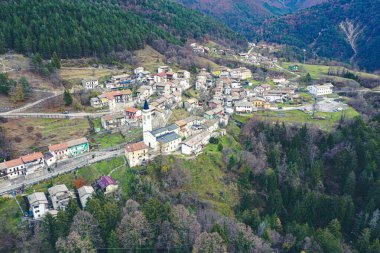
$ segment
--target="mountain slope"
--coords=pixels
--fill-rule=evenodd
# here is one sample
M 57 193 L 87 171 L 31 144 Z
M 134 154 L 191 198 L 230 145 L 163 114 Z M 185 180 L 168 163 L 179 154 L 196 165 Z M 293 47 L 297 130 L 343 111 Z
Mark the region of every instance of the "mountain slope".
M 238 1 L 232 0 L 176 0 L 186 6 L 203 12 L 218 19 L 228 25 L 235 30 L 243 33 L 248 37 L 252 37 L 252 30 L 266 17 L 276 15 L 281 15 L 309 7 L 327 1 L 325 0 L 242 0 Z
M 260 28 L 256 30 L 259 39 L 288 44 L 296 46 L 300 48 L 310 48 L 316 55 L 331 58 L 335 58 L 345 61 L 351 61 L 356 63 L 361 67 L 371 71 L 380 70 L 380 25 L 380 0 L 364 0 L 360 1 L 352 0 L 334 0 L 293 14 L 267 20 L 264 23 Z
M 216 38 L 230 40 L 235 43 L 245 41 L 234 32 L 203 14 L 185 8 L 178 4 L 173 4 L 172 9 L 168 8 L 167 3 L 148 1 L 143 4 L 137 4 L 135 9 L 122 8 L 137 1 L 127 0 L 120 2 L 107 0 L 7 0 L 0 3 L 0 51 L 4 52 L 7 50 L 12 49 L 25 54 L 38 52 L 48 59 L 56 51 L 61 57 L 74 58 L 83 56 L 102 55 L 114 50 L 133 50 L 142 48 L 147 41 L 159 38 L 175 44 L 182 44 L 188 39 L 193 38 L 198 39 L 208 35 Z M 183 32 L 183 25 L 189 20 L 196 20 L 187 32 Z M 159 19 L 158 10 L 164 10 L 170 18 L 164 17 Z M 139 9 L 143 9 L 151 15 L 142 15 Z

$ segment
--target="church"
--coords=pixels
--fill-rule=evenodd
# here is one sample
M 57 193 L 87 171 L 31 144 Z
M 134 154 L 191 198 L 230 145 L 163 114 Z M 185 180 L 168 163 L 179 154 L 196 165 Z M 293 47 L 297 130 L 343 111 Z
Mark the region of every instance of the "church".
M 145 101 L 142 113 L 143 119 L 143 140 L 145 145 L 155 151 L 164 153 L 168 153 L 173 152 L 179 149 L 182 140 L 179 134 L 180 128 L 175 124 L 159 128 L 153 129 L 153 124 L 152 120 L 153 120 L 152 112 L 147 101 Z

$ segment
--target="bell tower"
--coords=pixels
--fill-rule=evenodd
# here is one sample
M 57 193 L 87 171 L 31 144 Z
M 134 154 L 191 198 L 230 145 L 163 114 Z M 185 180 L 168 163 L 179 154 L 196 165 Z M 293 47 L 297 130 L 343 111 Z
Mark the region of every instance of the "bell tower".
M 143 109 L 142 113 L 143 119 L 143 132 L 148 132 L 153 130 L 152 123 L 152 113 L 149 107 L 147 100 L 145 100 Z

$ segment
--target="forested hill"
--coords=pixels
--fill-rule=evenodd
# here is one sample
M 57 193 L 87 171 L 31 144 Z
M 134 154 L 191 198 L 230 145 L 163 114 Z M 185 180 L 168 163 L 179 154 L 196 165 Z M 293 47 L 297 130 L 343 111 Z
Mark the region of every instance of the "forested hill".
M 31 53 L 40 52 L 42 56 L 48 58 L 56 51 L 62 58 L 74 58 L 84 56 L 102 55 L 114 50 L 133 50 L 142 48 L 147 41 L 160 38 L 174 44 L 181 44 L 190 38 L 198 39 L 208 35 L 216 39 L 221 39 L 235 43 L 245 41 L 241 37 L 224 26 L 204 15 L 176 4 L 170 4 L 166 1 L 146 1 L 142 4 L 134 4 L 135 8 L 125 8 L 133 3 L 142 1 L 126 0 L 122 1 L 94 0 L 9 0 L 0 2 L 0 51 L 4 52 L 10 49 L 23 53 Z
M 380 70 L 380 49 L 379 45 L 380 41 L 380 0 L 334 0 L 297 13 L 273 19 L 267 20 L 257 33 L 259 39 L 281 43 L 285 43 L 296 46 L 300 48 L 310 48 L 313 52 L 319 56 L 331 58 L 336 58 L 340 60 L 349 61 L 349 60 L 370 71 Z M 348 33 L 351 33 L 350 42 L 341 26 L 344 26 Z
M 175 0 L 178 2 L 190 8 L 198 10 L 215 18 L 226 24 L 234 30 L 242 33 L 250 39 L 253 35 L 254 28 L 262 23 L 265 17 L 267 17 L 292 13 L 298 10 L 306 8 L 327 1 L 325 0 L 241 0 L 237 1 L 235 0 Z

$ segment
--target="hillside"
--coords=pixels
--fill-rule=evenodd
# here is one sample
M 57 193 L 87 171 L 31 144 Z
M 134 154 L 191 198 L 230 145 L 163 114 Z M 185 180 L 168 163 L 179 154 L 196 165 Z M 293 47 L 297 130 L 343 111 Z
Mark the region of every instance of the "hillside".
M 1 1 L 0 6 L 0 52 L 4 52 L 10 49 L 26 54 L 38 52 L 48 59 L 55 51 L 63 58 L 74 58 L 85 56 L 102 55 L 114 50 L 119 51 L 140 49 L 149 41 L 155 39 L 163 39 L 173 44 L 182 44 L 188 39 L 200 39 L 207 35 L 216 39 L 221 38 L 225 41 L 241 42 L 243 39 L 227 28 L 203 14 L 187 9 L 180 5 L 173 3 L 148 1 L 143 4 L 133 4 L 134 8 L 131 8 L 133 0 L 125 0 L 118 3 L 114 1 L 102 0 L 87 1 L 83 0 L 60 0 L 56 1 L 50 0 L 17 0 L 13 1 Z M 189 24 L 192 20 L 190 29 L 186 29 L 185 24 Z
M 362 68 L 371 71 L 380 70 L 380 60 L 378 56 L 380 53 L 380 48 L 378 45 L 380 41 L 380 15 L 379 11 L 380 5 L 380 1 L 362 0 L 364 1 L 346 0 L 339 0 L 337 1 L 332 1 L 292 14 L 277 18 L 273 18 L 265 21 L 261 27 L 257 29 L 257 39 L 263 39 L 269 41 L 289 44 L 301 48 L 308 48 L 312 51 L 313 55 L 330 58 L 335 58 L 344 61 L 356 63 Z
M 244 34 L 248 37 L 252 37 L 252 31 L 254 27 L 262 22 L 263 18 L 275 15 L 281 15 L 294 12 L 301 9 L 307 8 L 326 1 L 327 0 L 247 0 L 239 1 L 229 0 L 176 0 L 186 6 L 203 12 L 218 19 L 228 25 L 236 31 L 242 32 Z

